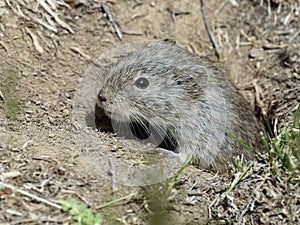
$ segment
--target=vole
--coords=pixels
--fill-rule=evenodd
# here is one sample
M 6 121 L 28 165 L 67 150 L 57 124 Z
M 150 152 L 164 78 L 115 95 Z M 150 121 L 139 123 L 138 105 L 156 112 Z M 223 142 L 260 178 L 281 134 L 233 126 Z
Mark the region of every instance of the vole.
M 114 64 L 108 70 L 98 96 L 98 105 L 112 121 L 115 132 L 121 135 L 142 140 L 147 140 L 156 144 L 158 149 L 168 151 L 179 156 L 183 161 L 192 158 L 194 164 L 202 168 L 210 168 L 221 172 L 228 171 L 228 164 L 233 156 L 243 154 L 246 159 L 250 159 L 255 155 L 228 134 L 233 135 L 257 151 L 262 149 L 258 133 L 263 130 L 263 125 L 255 116 L 246 102 L 240 95 L 235 87 L 229 80 L 228 72 L 219 64 L 202 58 L 194 54 L 170 41 L 155 41 L 144 45 L 135 51 L 121 58 Z

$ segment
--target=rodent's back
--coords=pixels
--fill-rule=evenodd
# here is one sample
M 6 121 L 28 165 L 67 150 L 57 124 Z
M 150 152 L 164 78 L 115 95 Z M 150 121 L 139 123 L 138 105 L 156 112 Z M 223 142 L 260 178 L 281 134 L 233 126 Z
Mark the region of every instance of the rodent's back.
M 255 149 L 261 148 L 258 136 L 259 131 L 263 129 L 262 125 L 256 118 L 246 103 L 229 80 L 226 71 L 218 64 L 203 59 L 168 41 L 157 41 L 147 45 L 119 60 L 120 61 L 109 70 L 105 84 L 99 94 L 102 99 L 106 98 L 111 100 L 111 108 L 118 111 L 118 115 L 126 114 L 122 119 L 129 120 L 135 118 L 149 120 L 158 116 L 160 125 L 167 127 L 167 134 L 176 140 L 177 147 L 176 152 L 187 157 L 193 156 L 195 163 L 202 167 L 212 166 L 216 170 L 223 171 L 231 157 L 238 154 L 244 154 L 246 158 L 250 158 L 254 155 L 225 133 L 228 132 Z M 142 90 L 136 88 L 135 83 L 141 77 L 146 79 L 151 84 Z M 117 92 L 121 93 L 120 101 L 117 97 Z M 108 108 L 107 103 L 103 107 L 105 112 Z

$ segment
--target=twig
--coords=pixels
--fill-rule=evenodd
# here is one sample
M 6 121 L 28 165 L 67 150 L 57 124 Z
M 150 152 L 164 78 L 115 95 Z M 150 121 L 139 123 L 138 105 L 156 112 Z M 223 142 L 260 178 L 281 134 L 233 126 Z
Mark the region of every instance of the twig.
M 27 33 L 28 33 L 32 40 L 34 46 L 37 51 L 42 54 L 44 52 L 42 47 L 39 42 L 37 37 L 34 33 L 30 31 L 30 29 L 26 27 L 25 29 Z
M 192 13 L 189 11 L 175 11 L 177 12 L 173 12 L 174 17 L 181 15 L 188 15 Z
M 252 206 L 250 205 L 253 205 L 256 200 L 255 201 L 256 197 L 255 199 L 254 194 L 251 194 L 251 195 L 246 202 L 246 206 L 244 206 L 242 211 L 239 216 L 238 223 L 239 224 L 243 224 L 243 219 L 246 217 L 244 217 L 247 212 L 248 212 L 250 207 Z
M 229 2 L 230 1 L 222 1 L 222 2 L 215 12 L 214 11 L 214 16 L 217 16 L 219 13 L 220 15 L 220 13 L 225 7 Z
M 39 4 L 43 7 L 46 12 L 51 15 L 58 24 L 62 27 L 66 29 L 71 33 L 73 34 L 74 32 L 72 28 L 66 23 L 60 19 L 56 13 L 47 5 L 47 3 L 42 0 L 38 0 Z
M 1 182 L 0 181 L 0 186 L 3 186 L 17 192 L 22 194 L 26 196 L 36 200 L 42 202 L 46 204 L 54 207 L 58 209 L 61 209 L 62 208 L 61 205 L 57 204 L 42 198 L 25 191 L 18 189 L 15 187 L 9 184 L 8 184 Z
M 271 1 L 269 0 L 267 0 L 268 8 L 268 18 L 270 18 L 272 14 L 271 7 Z
M 109 164 L 111 168 L 110 171 L 112 179 L 111 178 L 112 184 L 111 183 L 112 187 L 112 191 L 115 191 L 116 190 L 115 173 L 115 169 L 116 171 L 115 166 L 115 165 L 112 159 L 110 157 L 109 160 Z
M 134 30 L 126 30 L 122 29 L 124 34 L 130 35 L 134 35 L 138 36 L 143 35 L 143 32 Z
M 80 54 L 83 58 L 89 62 L 93 61 L 92 60 L 92 58 L 88 55 L 83 52 L 82 51 L 80 48 L 76 47 L 70 47 L 71 50 L 76 53 Z
M 98 209 L 106 207 L 110 205 L 112 205 L 123 200 L 131 198 L 133 196 L 138 194 L 137 192 L 133 192 L 133 193 L 127 195 L 111 201 L 103 204 L 96 207 Z
M 1 91 L 0 89 L 0 98 L 4 103 L 5 101 L 4 97 Z
M 31 19 L 25 15 L 22 11 L 18 3 L 16 3 L 17 9 L 18 12 L 20 16 L 24 18 L 28 21 Z
M 300 26 L 299 28 L 295 33 L 288 41 L 290 44 L 297 36 L 298 38 L 298 36 L 300 33 Z
M 118 26 L 113 19 L 113 18 L 108 7 L 105 2 L 101 2 L 101 7 L 102 9 L 109 21 L 112 25 L 120 41 L 121 39 L 122 41 L 123 37 L 122 34 Z
M 32 19 L 47 29 L 55 33 L 57 33 L 58 32 L 56 28 L 48 24 L 42 20 L 38 18 L 32 18 Z
M 203 0 L 200 0 L 201 8 L 201 10 L 205 26 L 206 29 L 211 42 L 212 42 L 214 48 L 216 52 L 218 58 L 220 58 L 220 49 L 215 39 L 210 27 L 208 23 L 208 19 L 207 18 L 204 4 Z
M 5 0 L 6 4 L 11 8 L 12 8 L 12 6 L 9 0 Z

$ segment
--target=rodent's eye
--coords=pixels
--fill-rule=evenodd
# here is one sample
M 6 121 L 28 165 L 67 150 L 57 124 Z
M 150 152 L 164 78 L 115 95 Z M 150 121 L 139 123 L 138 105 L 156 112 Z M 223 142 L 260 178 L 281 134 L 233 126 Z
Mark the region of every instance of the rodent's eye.
M 144 89 L 148 87 L 149 85 L 149 80 L 147 78 L 141 77 L 139 78 L 135 81 L 136 88 L 137 87 L 141 89 Z

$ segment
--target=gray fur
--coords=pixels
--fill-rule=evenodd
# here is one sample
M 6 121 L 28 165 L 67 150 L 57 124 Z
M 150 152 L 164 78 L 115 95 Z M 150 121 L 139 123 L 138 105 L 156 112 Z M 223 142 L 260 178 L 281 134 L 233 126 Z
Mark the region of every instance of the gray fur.
M 117 115 L 117 120 L 128 122 L 133 118 L 149 120 L 153 119 L 158 127 L 167 128 L 177 141 L 179 155 L 184 159 L 192 157 L 195 164 L 203 168 L 212 168 L 219 171 L 227 171 L 229 161 L 234 155 L 243 154 L 247 160 L 254 155 L 237 142 L 225 134 L 226 130 L 256 150 L 260 150 L 261 146 L 258 134 L 263 128 L 262 124 L 258 121 L 246 103 L 228 79 L 227 72 L 218 64 L 203 59 L 168 41 L 157 41 L 146 45 L 134 52 L 119 60 L 119 62 L 112 66 L 107 75 L 105 83 L 99 94 L 108 100 L 100 104 L 108 116 Z M 146 78 L 151 82 L 146 89 L 140 89 L 134 86 L 135 79 L 142 76 Z

